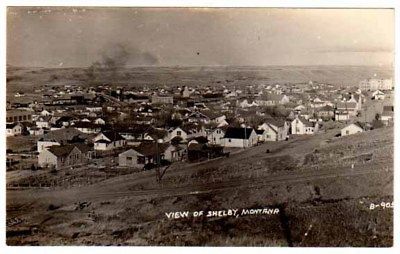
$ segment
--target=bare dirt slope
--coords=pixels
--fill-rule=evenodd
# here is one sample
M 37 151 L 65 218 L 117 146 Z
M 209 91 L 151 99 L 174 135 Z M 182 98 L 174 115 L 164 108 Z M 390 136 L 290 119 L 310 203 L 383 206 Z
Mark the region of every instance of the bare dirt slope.
M 73 245 L 182 245 L 305 246 L 391 246 L 393 237 L 393 213 L 391 208 L 370 210 L 370 203 L 393 202 L 393 128 L 386 128 L 342 138 L 333 138 L 338 130 L 307 137 L 295 137 L 289 141 L 265 144 L 233 154 L 229 157 L 197 164 L 176 164 L 167 171 L 161 183 L 156 183 L 155 172 L 143 172 L 119 176 L 83 187 L 19 190 L 7 190 L 7 243 L 13 245 L 58 245 L 62 244 Z M 264 214 L 229 217 L 167 219 L 165 212 L 186 211 L 262 208 L 279 208 L 279 214 Z

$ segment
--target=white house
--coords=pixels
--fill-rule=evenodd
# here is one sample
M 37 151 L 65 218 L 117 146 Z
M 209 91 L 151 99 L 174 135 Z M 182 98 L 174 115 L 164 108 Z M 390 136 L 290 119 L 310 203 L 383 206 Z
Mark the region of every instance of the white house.
M 360 133 L 364 131 L 362 124 L 358 123 L 353 123 L 341 129 L 341 136 L 354 135 L 352 134 Z
M 96 150 L 103 151 L 107 151 L 123 147 L 126 145 L 126 141 L 119 133 L 112 131 L 105 131 L 100 133 L 93 139 L 94 143 L 94 149 Z
M 105 125 L 106 124 L 105 120 L 102 119 L 102 118 L 98 118 L 94 120 L 94 123 L 100 125 Z
M 264 130 L 264 141 L 277 141 L 286 140 L 288 136 L 289 128 L 289 126 L 287 122 L 283 120 L 277 119 L 268 119 L 266 122 L 259 126 L 258 127 L 259 130 Z
M 376 100 L 384 100 L 385 98 L 385 93 L 381 92 L 383 91 L 377 90 L 373 92 L 371 96 L 371 99 Z
M 13 123 L 9 124 L 6 124 L 6 134 L 7 138 L 9 136 L 13 136 L 20 135 L 22 132 L 22 125 L 18 123 Z
M 258 141 L 257 135 L 253 128 L 239 128 L 231 127 L 226 130 L 223 140 L 223 146 L 228 147 L 236 147 L 241 148 L 250 147 L 256 145 Z
M 51 117 L 52 116 L 40 116 L 36 121 L 36 126 L 39 128 L 47 128 L 47 129 L 51 127 L 51 121 L 50 123 Z
M 224 130 L 220 128 L 216 128 L 216 129 L 208 131 L 207 135 L 207 139 L 208 139 L 210 144 L 221 145 L 223 144 L 223 140 L 225 133 L 225 131 Z
M 172 128 L 168 130 L 168 142 L 176 137 L 180 137 L 183 141 L 186 141 L 188 137 L 187 133 L 181 128 L 179 127 L 175 127 L 177 128 Z
M 291 130 L 292 134 L 298 135 L 302 135 L 306 134 L 308 135 L 316 133 L 318 130 L 319 126 L 318 122 L 310 122 L 300 117 L 296 117 L 291 123 Z

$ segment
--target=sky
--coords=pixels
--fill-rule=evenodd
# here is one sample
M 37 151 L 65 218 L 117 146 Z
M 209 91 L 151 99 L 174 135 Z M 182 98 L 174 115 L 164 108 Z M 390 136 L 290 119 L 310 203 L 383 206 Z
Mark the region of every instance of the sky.
M 97 61 L 103 63 L 110 59 L 117 61 L 119 65 L 130 66 L 226 66 L 313 65 L 393 65 L 394 57 L 394 11 L 390 9 L 336 9 L 232 8 L 133 8 L 34 7 L 7 7 L 7 64 L 16 66 L 37 67 L 86 67 Z

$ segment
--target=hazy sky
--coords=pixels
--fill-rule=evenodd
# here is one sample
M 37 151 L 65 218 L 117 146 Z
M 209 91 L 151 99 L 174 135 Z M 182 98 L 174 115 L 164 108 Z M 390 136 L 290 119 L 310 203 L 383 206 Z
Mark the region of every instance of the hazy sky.
M 16 66 L 58 67 L 87 66 L 106 57 L 122 59 L 121 63 L 129 66 L 144 65 L 168 66 L 219 65 L 392 65 L 394 56 L 394 11 L 387 9 L 240 9 L 226 9 L 132 8 L 75 8 L 55 7 L 49 8 L 9 7 L 7 17 L 7 63 Z

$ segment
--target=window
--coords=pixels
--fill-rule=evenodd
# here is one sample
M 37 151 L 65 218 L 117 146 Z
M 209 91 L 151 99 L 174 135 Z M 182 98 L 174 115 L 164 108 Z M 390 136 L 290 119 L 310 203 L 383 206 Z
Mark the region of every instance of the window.
M 125 158 L 128 160 L 126 161 L 132 161 L 132 157 L 127 156 L 129 157 Z
M 296 131 L 296 132 L 300 132 L 300 130 L 297 126 Z
M 228 139 L 228 142 L 231 142 L 231 139 Z
M 177 131 L 177 136 L 181 136 L 181 131 Z
M 349 130 L 346 130 L 346 135 L 349 135 Z
M 214 136 L 213 140 L 216 141 L 216 138 Z

